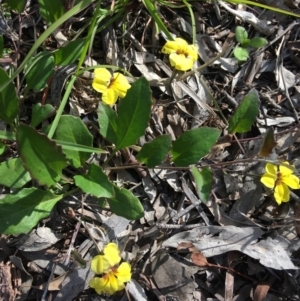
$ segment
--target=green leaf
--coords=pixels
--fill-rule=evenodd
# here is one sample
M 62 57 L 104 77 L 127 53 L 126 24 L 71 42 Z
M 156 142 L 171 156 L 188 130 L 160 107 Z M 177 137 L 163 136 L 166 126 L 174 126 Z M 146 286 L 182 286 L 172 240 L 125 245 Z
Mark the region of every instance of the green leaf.
M 247 61 L 247 60 L 249 57 L 249 53 L 247 49 L 245 48 L 240 47 L 236 47 L 233 52 L 236 59 L 240 61 Z
M 19 158 L 14 158 L 6 161 L 0 164 L 0 184 L 11 188 L 14 189 L 22 188 L 25 184 L 29 182 L 31 179 L 29 172 L 27 172 L 23 166 L 23 161 Z
M 17 130 L 16 139 L 18 148 L 18 152 L 23 161 L 25 169 L 29 171 L 32 177 L 38 181 L 40 185 L 53 186 L 60 180 L 62 173 L 62 169 L 67 166 L 65 156 L 62 152 L 61 147 L 57 145 L 54 141 L 49 139 L 46 135 L 38 133 L 36 130 L 26 125 L 21 124 Z
M 101 135 L 110 142 L 116 144 L 117 144 L 117 134 L 116 136 L 117 129 L 117 125 L 116 121 L 117 119 L 117 115 L 113 109 L 110 106 L 100 102 L 98 108 L 98 121 Z
M 32 127 L 35 127 L 43 121 L 51 116 L 55 113 L 55 108 L 51 105 L 50 104 L 42 105 L 39 103 L 38 103 L 34 105 L 32 109 L 31 124 Z
M 126 97 L 121 101 L 118 110 L 118 116 L 116 121 L 117 125 L 117 137 L 116 150 L 135 144 L 138 138 L 142 136 L 147 128 L 150 117 L 151 107 L 152 103 L 151 98 L 151 93 L 148 81 L 143 77 L 142 77 L 136 81 L 128 91 Z
M 25 75 L 27 85 L 26 89 L 27 91 L 31 89 L 35 91 L 39 91 L 44 88 L 45 88 L 50 77 L 53 75 L 54 71 L 54 60 L 53 56 L 50 52 L 44 51 L 33 57 L 30 61 L 29 60 L 27 67 L 25 69 L 26 74 Z
M 264 46 L 269 42 L 264 38 L 258 37 L 254 37 L 256 38 L 251 39 L 248 46 L 251 47 L 255 48 L 259 48 Z
M 40 8 L 40 13 L 42 17 L 46 20 L 48 24 L 54 23 L 57 20 L 64 14 L 64 10 L 63 5 L 61 0 L 39 0 Z
M 74 177 L 75 182 L 78 187 L 82 189 L 85 193 L 95 195 L 93 196 L 100 197 L 111 198 L 115 197 L 114 186 L 109 180 L 106 175 L 103 171 L 101 167 L 94 164 L 90 164 L 89 169 L 87 175 L 78 175 Z
M 211 148 L 216 142 L 220 134 L 220 131 L 214 128 L 203 127 L 194 129 L 184 132 L 173 144 L 171 151 L 172 157 L 172 161 L 178 166 L 187 166 L 191 164 L 195 164 L 203 157 L 208 154 Z
M 93 137 L 83 122 L 80 118 L 68 115 L 63 115 L 60 119 L 57 128 L 53 137 L 54 139 L 62 141 L 71 142 L 75 144 L 83 145 L 91 147 L 93 142 Z M 74 150 L 70 150 L 64 149 L 64 154 L 65 152 L 67 158 L 70 162 L 72 166 L 76 168 L 81 167 L 90 156 L 90 154 L 86 152 L 81 152 Z
M 3 37 L 4 36 L 0 35 L 0 57 L 3 57 L 4 46 L 4 42 Z
M 12 10 L 16 10 L 20 13 L 22 12 L 25 6 L 26 2 L 26 0 L 6 0 L 7 3 Z
M 67 45 L 60 48 L 56 51 L 54 52 L 55 64 L 55 65 L 64 66 L 69 65 L 76 61 L 80 56 L 83 48 L 84 47 L 85 39 L 77 39 L 74 41 L 70 41 Z
M 15 87 L 13 83 L 9 83 L 0 93 L 0 119 L 10 124 L 12 124 L 14 120 L 17 116 L 19 111 L 19 101 L 16 95 Z M 0 69 L 0 83 L 2 83 L 10 79 L 9 78 L 6 72 L 1 68 Z
M 245 28 L 240 26 L 237 26 L 235 32 L 236 36 L 236 40 L 242 45 L 247 42 L 248 38 L 248 34 Z
M 259 107 L 260 103 L 257 91 L 253 88 L 242 101 L 232 116 L 229 121 L 228 132 L 231 133 L 243 133 L 249 131 L 252 125 L 255 121 L 259 111 Z
M 152 141 L 143 145 L 143 146 L 136 158 L 139 161 L 146 164 L 147 167 L 152 168 L 161 163 L 165 158 L 167 154 L 171 147 L 171 137 L 168 135 L 160 135 Z
M 207 167 L 202 168 L 200 172 L 195 166 L 191 168 L 191 172 L 194 178 L 196 186 L 196 190 L 199 197 L 202 202 L 205 203 L 208 201 L 211 192 L 213 181 L 213 174 L 211 170 Z
M 41 219 L 49 216 L 52 209 L 57 202 L 62 199 L 63 195 L 55 195 L 50 192 L 41 190 L 34 188 L 26 189 L 26 188 L 17 192 L 7 195 L 0 200 L 0 233 L 15 235 L 23 233 L 28 233 L 39 221 Z
M 136 220 L 144 216 L 144 210 L 138 198 L 133 195 L 129 190 L 125 189 L 121 189 L 116 186 L 114 187 L 115 193 L 115 197 L 107 200 L 110 206 L 110 209 L 116 214 L 125 218 L 132 220 Z

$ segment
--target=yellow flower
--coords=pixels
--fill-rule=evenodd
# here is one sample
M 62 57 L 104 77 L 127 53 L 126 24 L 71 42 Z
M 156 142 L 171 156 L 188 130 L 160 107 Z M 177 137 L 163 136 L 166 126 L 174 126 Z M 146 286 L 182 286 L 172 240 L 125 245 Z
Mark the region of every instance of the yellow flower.
M 126 96 L 127 90 L 131 87 L 127 80 L 125 76 L 117 72 L 112 75 L 107 69 L 103 68 L 96 68 L 94 71 L 94 78 L 92 86 L 96 91 L 102 93 L 102 101 L 108 105 L 112 105 L 116 103 L 118 97 L 123 98 Z
M 293 174 L 295 170 L 294 166 L 289 164 L 287 161 L 282 163 L 286 165 L 279 165 L 279 166 L 268 163 L 266 165 L 266 173 L 262 176 L 261 181 L 265 186 L 269 188 L 274 189 L 274 196 L 276 201 L 279 205 L 283 202 L 288 202 L 290 198 L 290 192 L 288 187 L 295 189 L 300 189 L 299 178 Z
M 105 293 L 110 295 L 120 290 L 124 289 L 125 286 L 124 283 L 130 281 L 131 277 L 131 267 L 129 263 L 125 262 L 124 262 L 117 268 L 111 268 L 110 272 L 109 272 L 101 277 L 96 277 L 92 279 L 89 283 L 90 287 L 94 288 L 98 294 L 102 294 Z
M 103 251 L 104 255 L 98 255 L 93 258 L 91 264 L 91 270 L 97 274 L 101 274 L 109 272 L 111 268 L 118 264 L 121 261 L 120 252 L 117 245 L 113 243 L 108 243 L 105 247 Z
M 188 45 L 188 43 L 184 40 L 180 38 L 176 38 L 175 41 L 168 41 L 164 46 L 162 50 L 162 53 L 167 54 L 169 54 L 169 58 L 171 66 L 172 66 L 176 69 L 182 71 L 186 71 L 192 68 L 194 64 L 198 57 L 197 47 L 194 45 Z
M 130 281 L 131 277 L 131 267 L 129 263 L 125 262 L 118 266 L 121 260 L 120 253 L 117 245 L 113 243 L 109 243 L 103 250 L 104 255 L 98 255 L 93 258 L 91 264 L 91 270 L 97 274 L 102 274 L 102 277 L 96 277 L 92 279 L 89 283 L 90 287 L 94 288 L 98 294 L 105 293 L 111 295 L 117 291 L 121 290 L 125 287 L 124 283 Z

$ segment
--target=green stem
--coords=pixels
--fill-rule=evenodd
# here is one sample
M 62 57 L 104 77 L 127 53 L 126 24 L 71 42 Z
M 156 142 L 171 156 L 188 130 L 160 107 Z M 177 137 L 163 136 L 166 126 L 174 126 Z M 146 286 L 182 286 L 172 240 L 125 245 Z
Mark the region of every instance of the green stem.
M 63 98 L 56 115 L 54 120 L 49 131 L 48 136 L 51 140 L 53 136 L 58 125 L 59 121 L 69 97 L 71 90 L 76 79 L 76 76 L 72 75 L 71 79 L 67 86 L 66 91 Z
M 192 41 L 193 45 L 195 45 L 196 39 L 196 30 L 195 19 L 193 11 L 191 5 L 185 0 L 183 0 L 183 2 L 186 6 L 189 11 L 191 19 L 192 27 Z
M 97 20 L 100 7 L 102 1 L 101 0 L 97 0 L 97 4 L 92 20 L 87 36 L 85 40 L 84 48 L 83 49 L 80 57 L 79 60 L 75 74 L 76 75 L 78 75 L 78 73 L 85 59 L 86 55 L 87 52 L 92 39 L 93 33 L 95 30 L 95 25 Z
M 168 30 L 161 19 L 155 6 L 151 0 L 143 0 L 141 1 L 145 4 L 144 5 L 150 14 L 154 21 L 160 29 L 167 37 L 170 41 L 173 41 L 174 39 L 173 37 Z

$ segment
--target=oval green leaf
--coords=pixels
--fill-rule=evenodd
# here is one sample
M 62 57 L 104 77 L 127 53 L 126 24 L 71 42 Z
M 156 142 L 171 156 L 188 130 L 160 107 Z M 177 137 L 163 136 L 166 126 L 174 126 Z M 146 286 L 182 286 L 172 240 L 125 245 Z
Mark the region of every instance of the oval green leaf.
M 235 133 L 243 133 L 249 131 L 252 125 L 255 121 L 259 111 L 259 107 L 260 103 L 258 94 L 256 90 L 252 89 L 242 101 L 238 107 L 229 121 L 228 132 L 232 134 Z
M 240 61 L 247 61 L 247 60 L 249 57 L 249 53 L 247 49 L 245 48 L 240 47 L 236 47 L 233 52 L 236 59 Z
M 117 119 L 117 115 L 115 111 L 108 105 L 101 102 L 100 101 L 98 108 L 98 121 L 101 135 L 110 142 L 116 144 L 117 144 L 117 134 L 116 136 L 117 129 L 117 125 L 116 121 Z
M 46 135 L 40 133 L 28 126 L 22 124 L 18 127 L 16 137 L 18 152 L 23 161 L 25 169 L 30 172 L 32 178 L 36 179 L 41 185 L 51 186 L 55 186 L 60 179 L 62 174 L 62 169 L 67 166 L 65 155 L 63 154 L 60 146 L 56 145 L 55 141 L 49 139 Z
M 237 26 L 235 32 L 236 36 L 236 40 L 242 45 L 247 42 L 248 38 L 248 34 L 245 28 L 240 26 Z
M 191 164 L 195 164 L 203 157 L 208 154 L 211 148 L 216 142 L 220 135 L 220 131 L 216 129 L 212 128 L 204 127 L 194 129 L 184 132 L 173 144 L 171 151 L 172 157 L 172 161 L 178 166 L 182 167 L 187 166 Z
M 80 118 L 68 115 L 63 115 L 60 119 L 56 130 L 53 138 L 60 141 L 64 141 L 86 146 L 91 147 L 93 142 L 93 137 L 83 122 Z M 67 158 L 70 162 L 72 166 L 76 168 L 81 167 L 90 156 L 90 154 L 86 152 L 81 152 L 74 150 L 70 150 L 64 149 L 64 154 L 65 152 Z
M 23 233 L 28 233 L 39 221 L 41 219 L 49 216 L 53 207 L 64 195 L 56 195 L 48 191 L 41 190 L 34 188 L 25 189 L 25 188 L 17 192 L 7 195 L 0 200 L 0 233 L 15 235 Z
M 257 37 L 253 38 L 252 38 L 249 43 L 249 46 L 255 48 L 259 48 L 265 46 L 268 42 L 265 38 Z
M 16 95 L 15 87 L 13 83 L 10 82 L 0 93 L 0 119 L 10 124 L 12 124 L 14 120 L 17 116 L 19 111 L 19 101 Z M 1 68 L 0 69 L 0 83 L 6 82 L 9 78 L 9 77 L 5 71 Z
M 105 173 L 103 171 L 101 167 L 94 164 L 90 164 L 89 167 L 88 173 L 85 175 L 78 175 L 74 177 L 75 182 L 78 187 L 82 189 L 85 193 L 93 195 L 96 197 L 100 197 L 111 198 L 115 197 L 114 186 L 109 180 Z
M 49 52 L 43 51 L 45 52 L 41 52 L 36 56 L 29 61 L 27 66 L 25 69 L 26 74 L 25 75 L 26 80 L 27 84 L 27 88 L 26 86 L 27 91 L 31 89 L 35 91 L 39 91 L 44 88 L 45 88 L 50 77 L 53 75 L 54 71 L 54 59 L 53 55 Z
M 125 98 L 121 100 L 118 110 L 118 116 L 116 120 L 117 128 L 116 134 L 117 136 L 116 150 L 135 144 L 138 138 L 142 136 L 147 128 L 150 117 L 151 108 L 152 102 L 151 97 L 151 93 L 148 81 L 143 77 L 142 77 L 136 81 L 128 91 Z
M 213 174 L 211 170 L 207 167 L 202 168 L 200 172 L 195 166 L 191 168 L 191 172 L 194 178 L 196 186 L 196 190 L 200 200 L 205 204 L 208 200 L 211 193 L 212 186 L 213 182 Z
M 43 121 L 51 116 L 55 113 L 55 108 L 51 105 L 50 104 L 42 105 L 39 103 L 38 103 L 34 105 L 32 109 L 31 124 L 32 127 L 36 127 L 38 125 Z
M 19 158 L 14 158 L 6 161 L 0 164 L 0 184 L 1 184 L 10 188 L 15 189 L 21 188 L 27 183 L 31 180 L 31 178 L 29 172 L 27 172 L 23 166 L 23 161 Z
M 110 209 L 116 214 L 125 218 L 132 220 L 136 220 L 144 216 L 144 210 L 142 205 L 138 198 L 133 195 L 129 190 L 125 189 L 121 189 L 116 186 L 114 186 L 115 193 L 115 197 L 107 200 L 110 206 Z
M 167 154 L 171 147 L 171 139 L 170 135 L 161 135 L 156 138 L 152 141 L 148 143 L 144 144 L 140 151 L 136 157 L 136 159 L 140 162 L 145 163 L 147 167 L 152 168 L 161 163 L 165 158 Z

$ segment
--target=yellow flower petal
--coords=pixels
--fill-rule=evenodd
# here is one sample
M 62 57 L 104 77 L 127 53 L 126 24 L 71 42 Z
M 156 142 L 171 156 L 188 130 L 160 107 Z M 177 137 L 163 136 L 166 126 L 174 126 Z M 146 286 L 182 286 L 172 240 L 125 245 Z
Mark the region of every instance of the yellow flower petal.
M 93 258 L 91 262 L 91 268 L 94 273 L 99 274 L 107 273 L 113 267 L 120 262 L 121 258 L 119 252 L 120 254 L 120 252 L 116 244 L 112 243 L 109 243 L 104 249 L 104 255 L 98 255 Z
M 189 44 L 186 41 L 180 38 L 176 38 L 175 41 L 167 41 L 162 50 L 162 53 L 167 54 L 176 53 L 178 51 L 182 50 L 182 48 L 187 46 Z
M 175 53 L 171 53 L 169 57 L 171 66 L 172 66 L 176 69 L 182 71 L 186 71 L 192 68 L 194 63 L 193 64 L 193 60 L 190 58 L 185 57 L 185 55 L 181 54 L 179 55 Z
M 120 255 L 120 251 L 117 245 L 118 244 L 112 243 L 108 243 L 104 248 L 103 253 L 104 251 L 105 256 L 110 257 L 111 263 L 112 261 L 112 266 L 114 266 L 119 263 L 121 259 Z
M 102 286 L 100 285 L 99 284 L 101 278 L 97 277 L 96 277 L 92 279 L 91 279 L 89 283 L 89 286 L 94 289 L 95 289 L 98 294 L 102 294 Z
M 276 180 L 276 176 L 275 176 L 271 174 L 267 173 L 263 175 L 260 180 L 266 187 L 273 189 L 275 186 Z
M 265 169 L 266 169 L 266 173 L 273 175 L 276 177 L 277 177 L 277 172 L 278 170 L 277 165 L 271 164 L 272 163 L 267 163 Z
M 107 89 L 107 90 L 103 92 L 102 97 L 102 101 L 107 104 L 111 106 L 115 104 L 118 98 L 118 94 L 119 94 L 117 90 L 112 87 L 111 87 Z
M 295 169 L 295 167 L 294 166 L 289 164 L 289 162 L 282 162 L 285 164 L 289 166 L 289 167 L 282 165 L 279 166 L 279 171 L 280 171 L 282 175 L 289 175 L 293 173 L 294 173 Z
M 131 265 L 127 262 L 123 262 L 118 268 L 115 274 L 120 282 L 127 282 L 131 280 Z
M 108 87 L 110 83 L 110 81 L 112 77 L 111 73 L 106 69 L 104 68 L 96 68 L 94 71 L 94 79 L 92 85 L 93 88 L 98 92 L 102 93 L 107 90 Z
M 191 57 L 193 61 L 193 64 L 196 60 L 197 62 L 198 56 L 198 50 L 197 46 L 193 45 L 189 45 L 187 50 L 189 57 Z
M 282 202 L 288 202 L 290 198 L 290 193 L 289 189 L 287 185 L 283 183 L 282 183 L 278 185 L 277 184 L 274 191 L 274 195 L 275 199 L 279 206 L 281 203 Z
M 105 272 L 109 271 L 110 267 L 110 264 L 105 257 L 106 256 L 100 255 L 98 255 L 94 257 L 91 262 L 91 269 L 94 273 L 98 274 L 102 274 Z
M 184 47 L 188 46 L 188 44 L 184 39 L 180 38 L 175 38 L 175 43 L 176 41 L 177 45 L 179 45 L 180 48 L 184 48 Z
M 283 175 L 282 178 L 282 182 L 289 186 L 290 188 L 295 189 L 300 189 L 299 178 L 296 176 L 291 174 L 289 175 Z
M 122 98 L 124 98 L 126 95 L 127 91 L 131 86 L 128 82 L 127 78 L 123 75 L 117 72 L 113 74 L 114 79 L 112 83 L 110 88 L 114 88 L 118 93 L 118 96 Z

